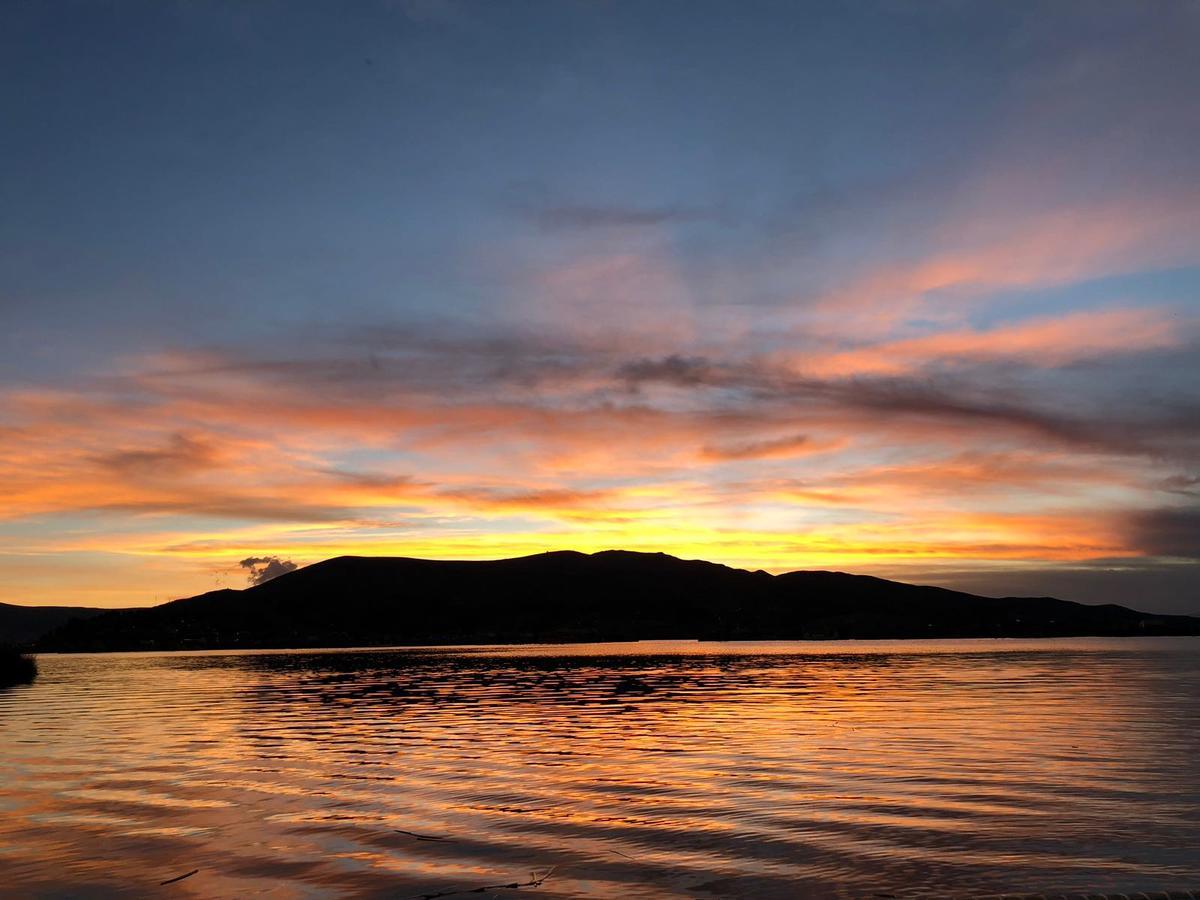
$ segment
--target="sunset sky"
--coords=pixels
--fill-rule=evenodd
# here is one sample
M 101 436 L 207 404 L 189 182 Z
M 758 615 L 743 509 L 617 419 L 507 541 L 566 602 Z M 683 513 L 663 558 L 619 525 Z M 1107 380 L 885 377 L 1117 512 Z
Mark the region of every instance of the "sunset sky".
M 304 564 L 342 553 L 487 559 L 558 549 L 648 549 L 772 571 L 829 567 L 996 594 L 1031 593 L 1175 612 L 1200 612 L 1200 8 L 1188 2 L 531 2 L 6 2 L 0 20 L 0 602 L 138 606 L 248 581 L 242 559 L 276 557 Z

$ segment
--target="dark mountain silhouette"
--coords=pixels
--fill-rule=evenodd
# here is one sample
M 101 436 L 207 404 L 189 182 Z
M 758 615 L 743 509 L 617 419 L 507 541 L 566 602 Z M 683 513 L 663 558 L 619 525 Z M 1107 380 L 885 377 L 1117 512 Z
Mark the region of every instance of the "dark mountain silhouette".
M 99 608 L 50 606 L 38 607 L 30 607 L 0 603 L 0 644 L 23 645 L 35 642 L 49 632 L 76 618 L 87 619 L 107 611 Z
M 1146 614 L 1114 605 L 1090 606 L 1048 598 L 991 598 L 834 572 L 797 572 L 776 576 L 660 554 L 608 551 L 590 555 L 565 551 L 500 561 L 462 562 L 398 558 L 342 557 L 315 564 L 245 590 L 220 590 L 150 608 L 113 611 L 87 620 L 68 623 L 43 639 L 40 649 L 64 651 L 594 641 L 663 638 L 744 639 L 873 638 L 1200 634 L 1200 618 Z

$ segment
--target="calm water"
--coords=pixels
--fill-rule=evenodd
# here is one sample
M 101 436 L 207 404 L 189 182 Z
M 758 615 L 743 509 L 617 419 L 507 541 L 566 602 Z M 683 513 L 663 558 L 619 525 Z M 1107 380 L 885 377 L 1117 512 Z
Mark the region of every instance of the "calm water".
M 554 867 L 543 885 L 497 896 L 687 898 L 833 896 L 928 896 L 1200 889 L 1200 638 L 1058 641 L 847 642 L 820 644 L 637 644 L 487 649 L 46 656 L 37 683 L 0 692 L 0 891 L 8 895 L 407 896 L 517 882 Z M 195 870 L 198 874 L 165 888 L 158 882 Z

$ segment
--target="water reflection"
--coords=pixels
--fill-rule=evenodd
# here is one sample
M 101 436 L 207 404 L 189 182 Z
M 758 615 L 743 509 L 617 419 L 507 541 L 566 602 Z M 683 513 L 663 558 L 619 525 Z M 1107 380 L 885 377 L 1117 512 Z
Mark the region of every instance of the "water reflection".
M 804 645 L 623 645 L 503 649 L 43 657 L 40 682 L 1 695 L 0 888 L 19 894 L 139 894 L 194 868 L 198 874 L 161 890 L 213 897 L 267 891 L 279 896 L 374 895 L 401 897 L 528 880 L 554 866 L 539 897 L 775 897 L 1147 891 L 1200 886 L 1200 646 L 1195 638 L 1112 641 L 875 643 Z

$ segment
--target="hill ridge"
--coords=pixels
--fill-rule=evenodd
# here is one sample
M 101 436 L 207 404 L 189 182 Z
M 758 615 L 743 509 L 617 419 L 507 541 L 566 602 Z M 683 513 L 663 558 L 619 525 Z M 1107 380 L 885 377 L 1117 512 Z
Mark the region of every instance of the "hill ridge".
M 783 639 L 1064 636 L 1069 635 L 1200 634 L 1200 618 L 1154 615 L 1114 605 L 1092 606 L 1052 598 L 984 597 L 953 590 L 827 570 L 799 570 L 776 575 L 660 553 L 608 549 L 594 553 L 555 551 L 497 560 L 441 560 L 347 555 L 324 560 L 244 590 L 223 589 L 138 610 L 118 610 L 58 628 L 39 642 L 43 650 L 98 650 L 510 643 L 685 638 L 718 639 Z

